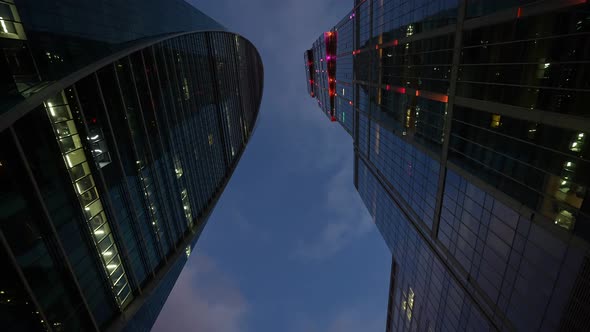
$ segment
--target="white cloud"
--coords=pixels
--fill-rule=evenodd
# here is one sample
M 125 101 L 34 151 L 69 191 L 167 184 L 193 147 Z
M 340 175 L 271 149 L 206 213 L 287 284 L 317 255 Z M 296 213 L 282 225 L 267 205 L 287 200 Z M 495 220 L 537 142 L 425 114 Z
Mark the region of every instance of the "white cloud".
M 231 332 L 238 332 L 243 330 L 242 326 L 245 316 L 248 311 L 248 305 L 241 292 L 235 284 L 216 264 L 210 257 L 195 252 L 190 260 L 190 264 L 186 265 L 169 297 L 152 330 L 156 332 L 163 331 Z

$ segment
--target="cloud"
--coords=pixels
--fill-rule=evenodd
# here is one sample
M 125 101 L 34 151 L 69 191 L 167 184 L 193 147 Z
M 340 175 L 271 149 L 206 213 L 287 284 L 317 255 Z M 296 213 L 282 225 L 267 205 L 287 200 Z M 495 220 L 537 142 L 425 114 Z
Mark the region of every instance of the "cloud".
M 248 310 L 248 304 L 240 290 L 235 284 L 217 265 L 210 257 L 199 253 L 194 253 L 190 260 L 190 264 L 186 265 L 169 297 L 152 330 L 156 332 L 163 331 L 231 332 L 243 331 L 243 323 Z
M 342 168 L 332 176 L 325 190 L 325 199 L 323 203 L 329 215 L 321 225 L 321 229 L 318 236 L 310 240 L 300 242 L 295 253 L 297 257 L 315 260 L 323 260 L 339 252 L 352 242 L 359 239 L 374 229 L 374 224 L 368 212 L 363 205 L 353 185 L 353 175 L 352 158 L 349 157 Z

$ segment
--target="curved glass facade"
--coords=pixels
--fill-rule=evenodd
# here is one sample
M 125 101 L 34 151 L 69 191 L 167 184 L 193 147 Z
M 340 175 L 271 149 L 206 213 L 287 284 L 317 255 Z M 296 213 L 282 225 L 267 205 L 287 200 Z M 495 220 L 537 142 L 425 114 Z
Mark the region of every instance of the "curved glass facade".
M 387 327 L 388 331 L 590 330 L 590 299 L 583 290 L 589 282 L 590 217 L 588 139 L 590 134 L 588 70 L 590 33 L 590 6 L 586 0 L 496 0 L 355 0 L 351 11 L 329 31 L 322 33 L 305 53 L 308 91 L 325 114 L 332 115 L 354 139 L 356 186 L 394 256 Z
M 128 43 L 108 56 L 62 73 L 56 81 L 49 80 L 24 99 L 0 113 L 0 253 L 7 270 L 0 278 L 0 324 L 8 330 L 85 331 L 100 330 L 150 330 L 185 262 L 244 150 L 254 128 L 262 95 L 263 77 L 262 61 L 254 46 L 241 36 L 225 31 L 197 31 L 161 35 Z M 19 10 L 23 22 L 34 10 L 6 2 L 9 9 Z M 41 26 L 35 18 L 33 26 Z M 146 27 L 145 34 L 154 32 Z
M 123 50 L 137 42 L 171 33 L 206 30 L 223 31 L 224 27 L 202 12 L 182 0 L 105 0 L 101 1 L 83 0 L 76 1 L 26 0 L 1 0 L 0 5 L 0 49 L 4 54 L 0 59 L 0 114 L 24 99 L 65 76 L 117 51 Z

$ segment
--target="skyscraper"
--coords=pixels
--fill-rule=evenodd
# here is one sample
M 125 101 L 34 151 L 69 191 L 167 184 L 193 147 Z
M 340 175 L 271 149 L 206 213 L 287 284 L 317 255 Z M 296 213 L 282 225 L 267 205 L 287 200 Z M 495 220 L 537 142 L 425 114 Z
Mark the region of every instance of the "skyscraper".
M 0 324 L 5 331 L 86 331 L 109 330 L 145 331 L 151 328 L 223 190 L 236 166 L 254 129 L 262 94 L 263 70 L 259 53 L 248 40 L 224 29 L 221 25 L 181 0 L 75 1 L 9 1 L 0 1 L 0 73 L 2 84 L 0 91 L 0 255 L 2 266 L 0 277 Z
M 590 104 L 590 5 L 584 0 L 552 1 L 414 0 L 357 0 L 348 14 L 330 30 L 323 33 L 304 54 L 308 91 L 331 121 L 338 122 L 353 137 L 355 160 L 354 184 L 391 251 L 393 257 L 387 331 L 450 331 L 541 330 L 590 331 L 590 262 L 588 254 L 590 235 L 589 162 Z

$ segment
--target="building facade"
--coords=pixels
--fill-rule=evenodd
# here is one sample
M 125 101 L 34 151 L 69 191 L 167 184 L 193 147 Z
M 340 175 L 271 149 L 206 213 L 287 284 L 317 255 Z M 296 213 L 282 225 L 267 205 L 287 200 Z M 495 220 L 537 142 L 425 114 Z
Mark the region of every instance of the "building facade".
M 355 160 L 354 184 L 393 255 L 387 331 L 448 331 L 585 331 L 590 330 L 589 261 L 590 221 L 590 145 L 587 141 L 590 134 L 590 47 L 590 5 L 585 0 L 503 1 L 465 0 L 355 0 L 349 13 L 331 29 L 323 33 L 304 54 L 308 92 L 331 121 L 338 122 L 353 137 Z
M 181 0 L 117 1 L 9 1 L 0 1 L 0 74 L 2 78 L 0 97 L 0 254 L 3 268 L 0 277 L 0 322 L 6 331 L 149 331 L 161 309 L 224 188 L 228 182 L 253 132 L 262 96 L 263 66 L 256 48 L 245 38 L 227 31 L 221 25 Z

